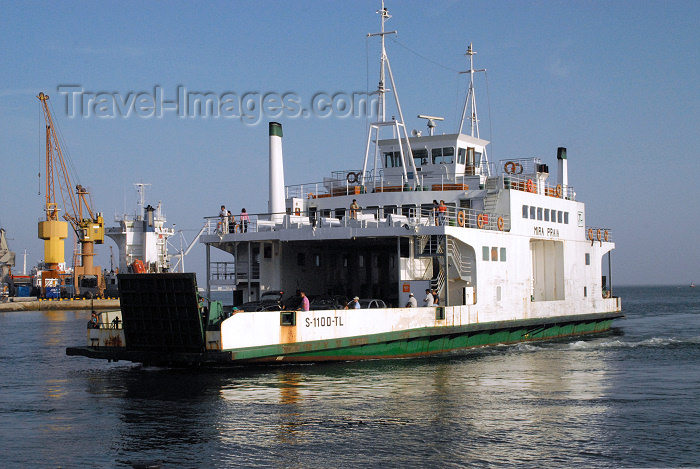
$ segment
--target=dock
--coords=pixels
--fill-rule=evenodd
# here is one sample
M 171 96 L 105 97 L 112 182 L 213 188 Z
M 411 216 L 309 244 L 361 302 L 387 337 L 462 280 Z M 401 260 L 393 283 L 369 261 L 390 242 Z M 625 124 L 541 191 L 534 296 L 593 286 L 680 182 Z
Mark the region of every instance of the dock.
M 48 299 L 40 300 L 39 299 L 11 299 L 11 301 L 0 303 L 0 312 L 30 311 L 45 310 L 90 310 L 94 309 L 99 310 L 118 308 L 120 307 L 120 302 L 118 298 L 96 299 Z

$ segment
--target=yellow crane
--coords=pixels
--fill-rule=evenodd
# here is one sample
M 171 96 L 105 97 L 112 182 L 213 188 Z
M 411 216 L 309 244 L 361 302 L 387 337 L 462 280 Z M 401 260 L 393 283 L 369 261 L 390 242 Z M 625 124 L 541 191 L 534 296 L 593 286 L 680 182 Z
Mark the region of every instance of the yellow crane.
M 44 261 L 48 270 L 42 272 L 41 286 L 43 295 L 48 284 L 56 285 L 56 278 L 60 284 L 61 275 L 59 264 L 64 262 L 64 240 L 67 236 L 67 223 L 71 224 L 80 245 L 80 265 L 74 265 L 73 280 L 76 294 L 96 293 L 102 295 L 105 286 L 101 268 L 93 264 L 94 244 L 104 244 L 104 222 L 102 214 L 91 209 L 89 201 L 89 192 L 80 184 L 76 185 L 74 193 L 69 173 L 56 130 L 53 117 L 48 105 L 49 96 L 42 92 L 37 97 L 42 105 L 46 128 L 45 205 L 46 219 L 38 223 L 38 237 L 44 241 Z M 58 188 L 66 212 L 61 216 L 65 221 L 59 220 L 59 207 L 56 201 L 56 184 Z

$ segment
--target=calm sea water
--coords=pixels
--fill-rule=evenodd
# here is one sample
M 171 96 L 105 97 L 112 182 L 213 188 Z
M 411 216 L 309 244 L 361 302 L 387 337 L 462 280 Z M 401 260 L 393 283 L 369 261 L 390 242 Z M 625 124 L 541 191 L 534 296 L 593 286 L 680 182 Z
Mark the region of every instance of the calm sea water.
M 680 288 L 618 288 L 627 319 L 616 321 L 617 330 L 603 337 L 565 342 L 492 347 L 434 358 L 394 360 L 215 371 L 183 371 L 65 357 L 65 346 L 83 344 L 89 312 L 42 312 L 0 313 L 0 459 L 3 467 L 124 467 L 139 466 L 184 467 L 343 467 L 366 466 L 413 467 L 454 467 L 499 465 L 581 467 L 677 466 L 700 465 L 700 289 Z

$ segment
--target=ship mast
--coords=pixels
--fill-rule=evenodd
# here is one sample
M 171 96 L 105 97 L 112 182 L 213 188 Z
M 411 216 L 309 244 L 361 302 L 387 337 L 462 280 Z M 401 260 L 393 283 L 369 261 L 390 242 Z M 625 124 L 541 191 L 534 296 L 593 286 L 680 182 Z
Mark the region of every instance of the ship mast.
M 469 74 L 469 85 L 467 94 L 465 100 L 458 133 L 461 134 L 462 132 L 467 111 L 469 107 L 470 132 L 469 136 L 480 138 L 479 133 L 479 123 L 478 119 L 474 85 L 474 73 L 479 72 L 485 72 L 487 69 L 474 69 L 473 56 L 477 54 L 473 49 L 472 43 L 470 43 L 465 54 L 469 59 L 469 69 L 459 74 Z M 485 146 L 484 148 L 482 158 L 479 164 L 480 168 L 485 166 L 487 175 L 489 175 L 488 159 Z
M 407 168 L 409 164 L 415 176 L 417 172 L 410 146 L 398 95 L 388 56 L 386 52 L 385 35 L 397 34 L 397 30 L 385 31 L 385 23 L 391 16 L 381 0 L 381 9 L 375 12 L 380 15 L 381 23 L 381 29 L 379 33 L 369 33 L 367 37 L 379 36 L 381 40 L 380 77 L 376 93 L 378 97 L 378 120 L 369 125 L 363 169 L 360 183 L 364 187 L 367 170 L 372 134 L 375 134 L 375 149 L 374 153 L 375 171 L 379 148 L 378 144 L 379 138 L 379 131 L 381 127 L 393 127 L 395 135 L 398 139 L 402 165 L 403 178 L 407 183 L 408 179 Z M 390 121 L 386 120 L 386 96 L 387 91 L 392 91 L 394 96 L 398 115 L 398 121 L 394 116 Z M 391 85 L 391 89 L 386 89 L 386 74 L 387 70 Z M 414 188 L 418 178 L 413 177 Z

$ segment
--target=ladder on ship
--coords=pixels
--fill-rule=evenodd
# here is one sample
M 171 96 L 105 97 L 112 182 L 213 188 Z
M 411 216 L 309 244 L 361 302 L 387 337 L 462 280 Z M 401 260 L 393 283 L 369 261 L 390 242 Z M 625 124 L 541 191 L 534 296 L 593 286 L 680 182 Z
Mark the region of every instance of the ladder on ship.
M 417 237 L 414 244 L 415 248 L 414 256 L 418 258 L 423 258 L 428 257 L 433 259 L 433 276 L 430 281 L 430 288 L 437 291 L 439 297 L 443 298 L 442 304 L 448 304 L 445 300 L 448 296 L 448 279 L 457 279 L 469 282 L 472 282 L 472 260 L 463 254 L 462 250 L 459 246 L 460 242 L 448 236 L 442 235 L 423 235 Z

